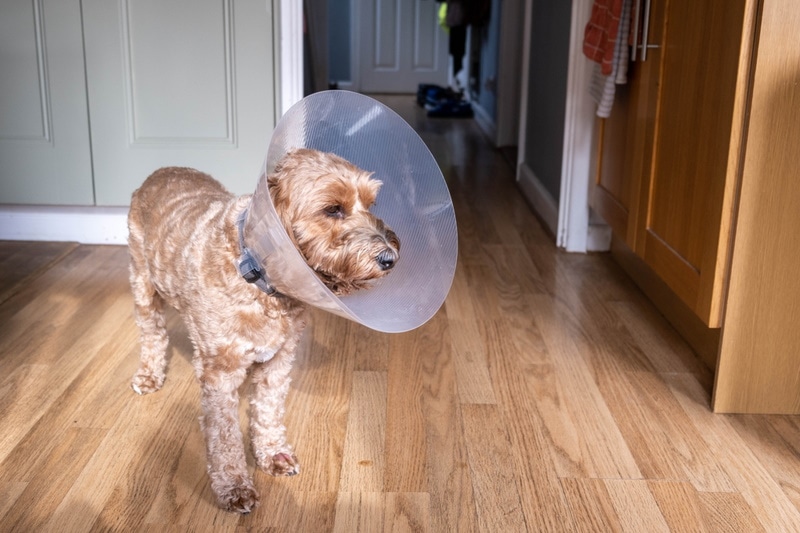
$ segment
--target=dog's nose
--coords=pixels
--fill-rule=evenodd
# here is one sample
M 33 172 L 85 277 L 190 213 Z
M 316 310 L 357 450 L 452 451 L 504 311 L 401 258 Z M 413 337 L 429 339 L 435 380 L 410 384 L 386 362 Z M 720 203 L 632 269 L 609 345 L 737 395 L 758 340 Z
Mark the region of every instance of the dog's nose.
M 385 271 L 393 268 L 397 260 L 397 254 L 392 249 L 387 248 L 378 255 L 376 259 L 381 269 Z

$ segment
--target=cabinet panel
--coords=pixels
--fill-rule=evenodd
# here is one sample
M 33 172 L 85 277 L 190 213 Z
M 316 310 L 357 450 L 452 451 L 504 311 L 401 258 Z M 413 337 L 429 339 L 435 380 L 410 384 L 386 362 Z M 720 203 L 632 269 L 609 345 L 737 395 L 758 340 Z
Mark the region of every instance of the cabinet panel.
M 606 120 L 603 134 L 598 183 L 592 204 L 626 243 L 647 264 L 704 323 L 711 327 L 720 326 L 735 186 L 738 180 L 757 0 L 733 0 L 725 3 L 690 0 L 652 0 L 649 20 L 641 20 L 650 32 L 647 62 L 631 64 L 630 96 L 616 102 L 611 118 Z
M 238 194 L 250 193 L 254 188 L 275 121 L 275 89 L 273 75 L 273 20 L 269 2 L 253 0 L 176 0 L 166 3 L 154 0 L 84 0 L 83 5 L 86 51 L 86 65 L 93 146 L 95 182 L 98 205 L 128 205 L 132 191 L 152 172 L 160 166 L 191 166 L 213 175 Z
M 758 51 L 752 86 L 752 106 L 742 178 L 728 298 L 714 397 L 714 410 L 719 412 L 800 414 L 800 330 L 797 323 L 800 318 L 800 278 L 797 273 L 800 260 L 800 189 L 797 182 L 800 165 L 800 45 L 797 39 L 797 29 L 800 25 L 800 5 L 794 0 L 775 0 L 763 3 Z
M 688 0 L 669 0 L 666 14 L 667 28 L 662 46 L 663 56 L 653 163 L 651 172 L 647 173 L 637 225 L 645 230 L 638 235 L 635 249 L 645 260 L 710 327 L 720 325 L 723 276 L 732 210 L 733 188 L 738 167 L 741 125 L 744 119 L 745 87 L 748 74 L 746 61 L 752 42 L 752 29 L 747 7 L 756 4 L 747 0 L 733 0 L 725 3 Z
M 94 202 L 92 180 L 81 32 L 80 5 L 78 0 L 11 0 L 0 3 L 0 70 L 0 156 L 0 203 L 68 204 L 89 205 Z
M 599 143 L 602 148 L 599 154 L 596 180 L 591 199 L 593 209 L 605 219 L 615 233 L 627 240 L 629 226 L 628 222 L 631 209 L 632 173 L 632 158 L 630 158 L 626 147 L 635 140 L 628 133 L 633 134 L 633 128 L 629 128 L 629 86 L 620 86 L 615 97 L 614 112 L 607 118 L 599 120 Z
M 652 0 L 649 17 L 645 17 L 644 9 L 639 9 L 637 23 L 640 31 L 636 32 L 639 37 L 637 59 L 628 65 L 627 84 L 617 86 L 611 116 L 600 120 L 599 154 L 597 174 L 591 200 L 592 206 L 609 224 L 617 236 L 623 239 L 630 248 L 634 249 L 640 232 L 637 224 L 639 211 L 643 201 L 641 197 L 643 178 L 649 171 L 653 154 L 653 142 L 656 123 L 661 65 L 661 48 L 648 48 L 646 59 L 641 58 L 643 27 L 648 26 L 648 44 L 661 43 L 665 22 L 665 1 Z

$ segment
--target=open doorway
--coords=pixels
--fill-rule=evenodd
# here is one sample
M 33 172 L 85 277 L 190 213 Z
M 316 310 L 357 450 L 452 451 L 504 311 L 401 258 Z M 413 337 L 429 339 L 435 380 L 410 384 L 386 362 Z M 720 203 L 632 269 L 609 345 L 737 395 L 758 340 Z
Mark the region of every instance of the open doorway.
M 472 3 L 479 6 L 470 23 L 465 25 L 463 56 L 454 61 L 451 35 L 440 21 L 442 3 L 431 0 L 415 0 L 400 2 L 392 0 L 305 0 L 306 11 L 307 59 L 313 65 L 305 71 L 315 78 L 305 85 L 310 92 L 333 88 L 369 93 L 416 93 L 419 83 L 434 84 L 464 91 L 465 97 L 473 103 L 477 122 L 496 146 L 516 146 L 519 133 L 519 110 L 521 78 L 521 47 L 524 4 L 510 0 L 484 0 Z M 453 68 L 460 63 L 464 66 L 457 79 L 453 77 Z
M 593 122 L 585 77 L 586 63 L 580 52 L 581 38 L 592 0 L 485 0 L 490 8 L 487 24 L 477 29 L 470 28 L 464 60 L 467 76 L 463 83 L 473 107 L 476 122 L 494 145 L 502 149 L 515 167 L 519 185 L 553 233 L 559 246 L 571 251 L 603 250 L 606 246 L 607 229 L 590 223 L 587 195 L 593 137 Z M 380 23 L 397 30 L 400 4 L 432 7 L 441 3 L 430 0 L 304 0 L 307 8 L 319 9 L 316 19 L 326 21 L 324 30 L 305 29 L 316 39 L 318 68 L 316 91 L 333 87 L 367 93 L 361 82 L 365 20 L 371 20 L 373 24 L 370 42 L 397 42 L 397 33 L 380 33 Z M 413 88 L 388 87 L 387 92 L 414 92 Z M 448 57 L 448 70 L 453 61 Z

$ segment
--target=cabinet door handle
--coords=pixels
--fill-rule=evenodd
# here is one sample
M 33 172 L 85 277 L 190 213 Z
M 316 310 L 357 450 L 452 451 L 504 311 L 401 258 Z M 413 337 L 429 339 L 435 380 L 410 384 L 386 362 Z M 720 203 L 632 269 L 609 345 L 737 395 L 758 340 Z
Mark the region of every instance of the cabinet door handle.
M 636 62 L 637 58 L 638 49 L 640 18 L 640 14 L 641 0 L 635 0 L 634 13 L 633 22 L 634 20 L 633 37 L 631 55 L 631 61 Z
M 644 11 L 644 21 L 641 20 L 641 0 L 635 0 L 633 20 L 634 25 L 633 30 L 633 39 L 631 47 L 631 61 L 635 62 L 638 60 L 644 62 L 647 58 L 647 50 L 660 48 L 658 44 L 648 44 L 651 4 L 651 0 L 645 0 Z M 642 27 L 642 45 L 639 44 L 640 30 L 640 24 Z
M 651 4 L 651 0 L 645 0 L 644 17 L 642 36 L 642 45 L 640 46 L 641 50 L 641 61 L 644 62 L 647 58 L 647 49 L 656 49 L 660 47 L 656 44 L 648 44 Z

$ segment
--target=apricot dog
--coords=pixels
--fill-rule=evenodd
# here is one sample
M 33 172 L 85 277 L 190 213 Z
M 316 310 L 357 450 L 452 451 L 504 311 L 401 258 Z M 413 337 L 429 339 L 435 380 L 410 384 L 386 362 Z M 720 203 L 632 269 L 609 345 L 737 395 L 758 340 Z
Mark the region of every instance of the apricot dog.
M 168 340 L 164 314 L 164 302 L 180 311 L 194 348 L 193 365 L 201 387 L 201 425 L 206 444 L 208 473 L 218 504 L 227 510 L 248 513 L 258 504 L 259 497 L 247 468 L 243 437 L 238 418 L 239 388 L 249 374 L 252 385 L 249 400 L 251 447 L 258 467 L 273 476 L 296 475 L 300 467 L 283 425 L 284 403 L 289 387 L 289 374 L 299 339 L 306 323 L 305 304 L 280 292 L 270 295 L 244 280 L 237 268 L 241 252 L 237 219 L 250 203 L 250 196 L 235 197 L 211 177 L 194 169 L 170 167 L 155 171 L 133 195 L 129 216 L 130 280 L 134 297 L 136 322 L 141 331 L 141 360 L 131 385 L 139 395 L 158 391 L 164 383 Z M 267 180 L 272 200 L 288 235 L 311 268 L 330 289 L 339 295 L 368 286 L 371 281 L 386 275 L 398 260 L 399 240 L 389 227 L 368 211 L 382 184 L 367 173 L 336 155 L 301 148 L 288 153 Z

